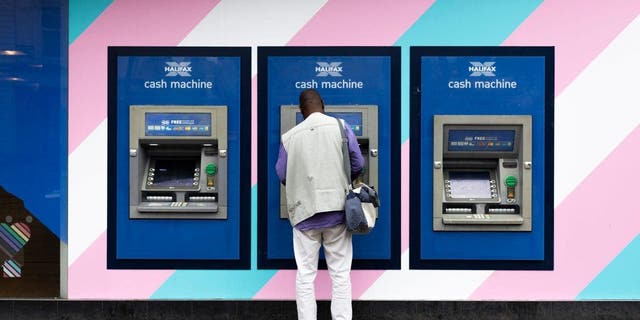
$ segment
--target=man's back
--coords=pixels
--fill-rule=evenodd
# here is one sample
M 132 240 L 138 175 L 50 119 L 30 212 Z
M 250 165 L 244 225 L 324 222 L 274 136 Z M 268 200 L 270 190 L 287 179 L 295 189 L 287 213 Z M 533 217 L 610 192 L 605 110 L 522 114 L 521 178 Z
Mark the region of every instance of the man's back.
M 332 117 L 317 112 L 311 114 L 301 123 L 283 135 L 282 140 L 283 145 L 288 155 L 286 181 L 287 206 L 292 226 L 316 213 L 342 210 L 344 206 L 344 199 L 348 185 L 347 178 L 344 173 L 342 147 L 342 136 L 336 119 Z

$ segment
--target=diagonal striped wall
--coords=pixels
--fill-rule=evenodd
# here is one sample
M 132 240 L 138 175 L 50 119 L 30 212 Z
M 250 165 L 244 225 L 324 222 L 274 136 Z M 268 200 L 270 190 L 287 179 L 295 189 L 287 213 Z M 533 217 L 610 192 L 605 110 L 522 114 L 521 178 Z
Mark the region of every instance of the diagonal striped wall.
M 632 77 L 640 70 L 635 62 L 640 53 L 640 1 L 605 1 L 551 0 L 543 1 L 423 1 L 293 0 L 261 1 L 239 0 L 205 1 L 193 0 L 184 2 L 139 0 L 89 1 L 71 0 L 70 4 L 69 99 L 69 298 L 134 299 L 294 299 L 294 271 L 257 270 L 256 265 L 256 107 L 256 46 L 274 46 L 397 45 L 402 47 L 402 148 L 402 269 L 386 271 L 353 271 L 354 298 L 394 300 L 467 299 L 545 300 L 552 299 L 640 299 L 640 292 L 636 287 L 640 223 L 636 209 L 625 206 L 626 202 L 608 199 L 634 199 L 640 144 L 640 112 L 636 102 L 637 81 Z M 552 45 L 556 47 L 556 153 L 555 271 L 408 271 L 409 101 L 409 47 L 420 45 Z M 240 271 L 106 270 L 106 50 L 108 45 L 254 46 L 252 96 L 253 121 L 252 202 L 252 269 Z M 318 277 L 318 298 L 329 298 L 328 274 L 322 271 Z M 105 181 L 86 194 L 88 181 Z

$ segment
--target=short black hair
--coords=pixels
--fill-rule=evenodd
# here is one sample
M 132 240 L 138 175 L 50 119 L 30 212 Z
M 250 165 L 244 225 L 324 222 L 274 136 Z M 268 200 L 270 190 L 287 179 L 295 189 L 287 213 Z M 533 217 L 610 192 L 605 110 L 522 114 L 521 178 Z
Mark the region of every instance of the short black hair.
M 314 89 L 306 89 L 300 93 L 299 98 L 299 106 L 301 109 L 313 104 L 318 103 L 324 110 L 324 103 L 318 91 Z

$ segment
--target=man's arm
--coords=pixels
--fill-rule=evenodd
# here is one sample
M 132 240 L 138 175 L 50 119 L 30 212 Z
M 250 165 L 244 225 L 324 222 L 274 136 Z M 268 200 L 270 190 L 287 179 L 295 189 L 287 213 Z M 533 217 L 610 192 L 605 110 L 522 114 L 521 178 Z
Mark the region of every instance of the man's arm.
M 364 159 L 362 155 L 355 135 L 351 128 L 351 126 L 344 122 L 345 131 L 348 142 L 349 155 L 350 159 L 351 173 L 351 181 L 355 180 L 362 172 L 364 167 Z
M 276 172 L 280 181 L 283 185 L 286 185 L 286 180 L 287 158 L 287 153 L 282 143 L 280 143 L 278 158 L 275 166 Z

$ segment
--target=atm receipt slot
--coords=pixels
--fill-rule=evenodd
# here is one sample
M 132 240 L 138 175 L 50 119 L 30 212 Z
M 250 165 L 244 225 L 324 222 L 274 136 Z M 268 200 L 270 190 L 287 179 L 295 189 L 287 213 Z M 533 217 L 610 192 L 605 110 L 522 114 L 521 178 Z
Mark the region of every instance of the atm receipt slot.
M 531 192 L 532 170 L 531 117 L 507 115 L 492 116 L 484 115 L 434 115 L 433 199 L 433 231 L 531 231 Z

